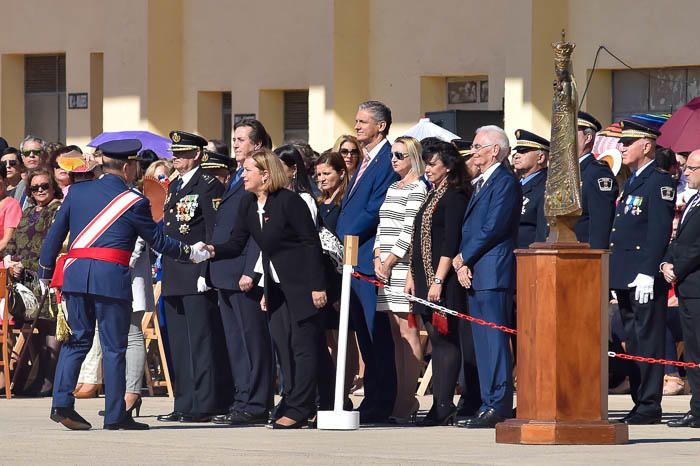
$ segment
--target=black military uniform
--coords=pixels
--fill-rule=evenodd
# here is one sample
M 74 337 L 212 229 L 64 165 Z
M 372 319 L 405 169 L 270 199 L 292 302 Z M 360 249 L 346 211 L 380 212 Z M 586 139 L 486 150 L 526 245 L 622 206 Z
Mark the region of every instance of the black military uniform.
M 215 290 L 200 291 L 207 276 L 208 263 L 194 264 L 163 257 L 162 289 L 169 341 L 174 369 L 174 384 L 175 400 L 173 413 L 158 418 L 162 421 L 206 421 L 214 414 L 225 412 L 230 401 L 230 373 L 226 359 L 226 352 Z M 216 200 L 221 198 L 224 188 L 218 180 L 204 171 L 200 166 L 171 181 L 164 207 L 164 231 L 168 236 L 186 243 L 210 242 L 216 215 Z M 174 131 L 169 134 L 172 142 L 170 150 L 174 152 L 202 150 L 208 141 L 199 136 L 179 131 Z
M 657 168 L 653 160 L 645 166 L 640 166 L 626 184 L 616 210 L 609 246 L 611 251 L 610 264 L 610 287 L 616 294 L 627 339 L 627 351 L 631 354 L 647 357 L 662 358 L 664 353 L 668 286 L 658 270 L 671 235 L 675 201 L 675 183 L 668 173 Z M 633 363 L 630 368 L 631 395 L 635 405 L 633 410 L 622 420 L 630 424 L 647 424 L 660 422 L 661 416 L 661 403 L 664 368 L 659 364 Z M 659 132 L 634 122 L 624 120 L 621 144 L 629 144 L 640 138 L 655 140 Z M 639 284 L 630 288 L 632 283 L 642 279 L 653 284 L 653 296 L 645 304 L 634 295 L 641 290 Z
M 547 223 L 544 213 L 544 197 L 547 174 L 547 170 L 543 169 L 521 179 L 523 199 L 518 233 L 517 248 L 528 248 L 531 243 L 545 241 L 547 234 Z M 521 153 L 537 150 L 549 152 L 550 144 L 548 140 L 528 131 L 518 129 L 515 133 L 517 141 L 514 150 Z
M 582 212 L 575 226 L 575 231 L 578 241 L 590 244 L 591 248 L 598 249 L 607 249 L 615 211 L 615 202 L 619 194 L 619 189 L 614 175 L 608 164 L 602 161 L 597 161 L 591 152 L 582 156 L 579 160 L 581 175 L 582 201 Z M 601 124 L 590 114 L 579 111 L 578 116 L 578 124 L 579 130 L 583 128 L 590 128 L 598 132 L 601 128 Z

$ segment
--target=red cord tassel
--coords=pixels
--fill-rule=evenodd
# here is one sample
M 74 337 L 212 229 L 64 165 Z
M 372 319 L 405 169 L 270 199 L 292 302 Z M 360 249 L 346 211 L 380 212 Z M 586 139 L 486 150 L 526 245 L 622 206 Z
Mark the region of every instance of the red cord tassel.
M 445 335 L 448 333 L 448 322 L 447 318 L 445 314 L 441 312 L 433 312 L 432 317 L 432 325 L 440 334 Z
M 407 320 L 408 328 L 417 328 L 416 316 L 412 313 L 408 313 Z

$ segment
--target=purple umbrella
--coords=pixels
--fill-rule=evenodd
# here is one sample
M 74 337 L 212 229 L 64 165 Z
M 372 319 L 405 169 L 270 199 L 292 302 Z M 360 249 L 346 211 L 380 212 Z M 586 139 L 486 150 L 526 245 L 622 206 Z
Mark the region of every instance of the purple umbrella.
M 169 139 L 147 131 L 121 131 L 117 132 L 104 132 L 88 143 L 87 145 L 91 147 L 96 147 L 106 142 L 122 139 L 138 139 L 142 145 L 142 150 L 147 149 L 154 151 L 159 158 L 172 158 L 172 153 L 168 151 L 171 143 Z

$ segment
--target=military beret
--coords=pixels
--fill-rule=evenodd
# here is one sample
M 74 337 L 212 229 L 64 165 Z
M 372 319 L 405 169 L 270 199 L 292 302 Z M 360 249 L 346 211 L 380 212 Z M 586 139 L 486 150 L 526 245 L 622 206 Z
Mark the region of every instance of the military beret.
M 195 149 L 206 147 L 208 143 L 206 139 L 198 135 L 178 130 L 175 130 L 168 133 L 172 143 L 169 149 L 172 152 L 197 150 Z
M 593 129 L 597 132 L 601 130 L 603 125 L 599 122 L 596 118 L 589 114 L 580 110 L 578 113 L 577 122 L 578 127 L 585 127 Z
M 633 121 L 625 118 L 621 123 L 622 130 L 619 142 L 622 144 L 629 144 L 640 138 L 645 138 L 655 140 L 661 134 L 658 130 L 645 125 L 637 121 Z
M 522 151 L 539 150 L 550 151 L 550 141 L 544 138 L 526 130 L 519 129 L 515 131 L 516 140 L 517 138 L 516 144 L 513 149 L 516 151 Z
M 236 165 L 235 158 L 226 155 L 211 151 L 205 149 L 201 159 L 201 163 L 200 166 L 205 169 L 217 169 L 222 168 L 226 169 L 231 170 L 235 169 Z
M 120 140 L 115 140 L 103 143 L 96 148 L 106 157 L 122 160 L 140 160 L 138 154 L 142 147 L 141 142 L 137 139 L 124 139 Z
M 458 151 L 460 155 L 464 157 L 472 155 L 472 152 L 471 152 L 473 141 L 462 139 L 455 139 L 450 142 L 455 146 Z

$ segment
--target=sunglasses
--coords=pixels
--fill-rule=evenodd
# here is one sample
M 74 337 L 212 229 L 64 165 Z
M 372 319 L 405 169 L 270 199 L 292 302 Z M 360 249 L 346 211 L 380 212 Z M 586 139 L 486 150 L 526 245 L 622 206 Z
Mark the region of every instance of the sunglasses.
M 359 156 L 360 152 L 358 149 L 340 149 L 340 154 L 344 156 L 350 155 L 354 155 Z
M 43 152 L 42 149 L 33 149 L 31 150 L 26 150 L 22 151 L 22 155 L 26 157 L 29 157 L 34 156 L 39 157 L 42 153 Z
M 7 161 L 3 161 L 3 162 L 6 166 L 7 167 L 15 167 L 19 165 L 19 164 L 18 160 L 5 160 Z
M 392 156 L 398 159 L 399 160 L 403 160 L 410 155 L 407 153 L 396 152 L 392 152 Z
M 41 190 L 44 191 L 48 191 L 51 186 L 49 183 L 41 183 L 43 184 L 32 185 L 29 190 L 33 193 L 37 193 Z

